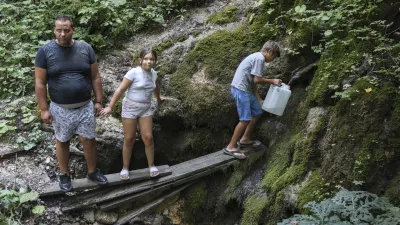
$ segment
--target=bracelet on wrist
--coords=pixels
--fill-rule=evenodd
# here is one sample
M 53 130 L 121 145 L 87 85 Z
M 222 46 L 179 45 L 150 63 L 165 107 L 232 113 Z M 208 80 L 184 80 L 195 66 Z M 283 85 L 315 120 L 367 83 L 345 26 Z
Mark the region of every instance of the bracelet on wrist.
M 103 105 L 102 102 L 95 102 L 95 104 L 99 104 Z

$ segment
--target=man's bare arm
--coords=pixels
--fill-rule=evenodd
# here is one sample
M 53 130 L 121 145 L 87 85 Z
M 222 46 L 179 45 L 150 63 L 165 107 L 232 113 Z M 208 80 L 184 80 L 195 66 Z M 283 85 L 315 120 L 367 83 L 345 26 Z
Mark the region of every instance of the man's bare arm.
M 39 67 L 35 67 L 35 91 L 37 99 L 41 112 L 41 118 L 45 124 L 52 124 L 52 117 L 49 111 L 49 108 L 47 102 L 47 86 L 46 88 L 47 82 L 47 70 Z
M 102 83 L 98 68 L 98 65 L 96 61 L 95 63 L 91 64 L 91 73 L 92 87 L 94 92 L 95 98 L 95 102 L 102 102 L 103 98 L 102 87 Z
M 48 110 L 47 97 L 47 70 L 39 67 L 35 67 L 35 91 L 38 103 L 41 110 L 41 111 Z

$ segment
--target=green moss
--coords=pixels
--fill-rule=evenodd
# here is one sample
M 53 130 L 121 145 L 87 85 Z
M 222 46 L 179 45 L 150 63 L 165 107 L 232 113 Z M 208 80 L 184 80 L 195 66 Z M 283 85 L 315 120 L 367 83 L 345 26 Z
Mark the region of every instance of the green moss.
M 245 47 L 245 37 L 243 33 L 240 29 L 234 32 L 222 31 L 218 31 L 202 40 L 198 42 L 194 49 L 186 55 L 182 64 L 180 64 L 175 74 L 171 77 L 170 86 L 183 102 L 187 109 L 185 112 L 185 121 L 191 126 L 206 124 L 210 127 L 215 128 L 219 126 L 233 125 L 235 122 L 235 112 L 234 103 L 231 99 L 230 93 L 226 90 L 221 88 L 220 84 L 229 85 L 233 77 L 235 70 L 241 59 L 246 56 L 249 52 Z M 192 82 L 193 77 L 197 76 L 200 81 L 196 82 Z
M 320 105 L 328 103 L 335 91 L 329 88 L 330 85 L 336 85 L 341 87 L 341 83 L 344 78 L 349 75 L 353 67 L 357 65 L 361 59 L 363 55 L 355 51 L 351 51 L 345 46 L 339 45 L 331 47 L 322 55 L 320 60 L 318 64 L 318 68 L 311 83 L 308 96 L 306 100 L 308 104 L 315 105 L 315 104 Z
M 172 39 L 168 39 L 166 40 L 165 40 L 159 44 L 155 46 L 152 47 L 152 49 L 156 51 L 158 55 L 161 55 L 162 52 L 167 49 L 173 46 L 174 45 L 174 41 Z
M 385 194 L 395 206 L 400 207 L 400 191 L 399 187 L 400 179 L 400 173 L 398 165 L 398 153 L 400 149 L 400 101 L 398 93 L 397 96 L 394 101 L 395 101 L 394 108 L 391 115 L 390 119 L 388 120 L 387 127 L 388 128 L 387 133 L 388 139 L 385 147 L 384 154 L 387 159 L 388 163 L 392 163 L 392 165 L 395 169 L 394 176 L 389 183 L 386 188 Z
M 182 42 L 188 39 L 188 35 L 184 34 L 181 35 L 174 39 L 176 43 L 177 42 Z
M 385 192 L 385 196 L 389 198 L 391 203 L 398 207 L 400 206 L 400 190 L 399 186 L 400 180 L 400 173 L 398 170 L 397 173 L 395 177 L 391 180 L 387 187 Z
M 187 192 L 186 194 L 185 201 L 185 208 L 190 211 L 194 212 L 200 209 L 205 205 L 207 198 L 208 193 L 207 189 L 206 184 L 205 182 L 201 182 L 190 187 Z
M 290 147 L 291 143 L 290 142 L 290 135 L 285 135 L 282 139 L 277 145 L 269 149 L 270 152 L 272 152 L 269 158 L 267 166 L 266 173 L 263 178 L 262 183 L 263 188 L 270 191 L 273 187 L 276 180 L 283 174 L 290 165 L 290 158 L 292 153 L 292 149 Z
M 258 154 L 257 153 L 253 153 L 250 157 L 243 161 L 239 161 L 238 163 L 234 165 L 234 172 L 231 174 L 227 183 L 227 187 L 224 192 L 227 195 L 231 195 L 234 191 L 236 187 L 240 184 L 242 180 L 247 174 L 250 170 L 254 164 L 256 162 L 263 156 L 263 152 L 262 152 Z M 229 200 L 229 199 L 230 198 L 226 199 Z
M 311 167 L 310 160 L 313 156 L 315 147 L 313 143 L 317 140 L 315 135 L 309 135 L 312 137 L 304 137 L 305 134 L 299 133 L 290 140 L 289 145 L 281 142 L 278 149 L 274 149 L 274 154 L 271 160 L 271 164 L 267 169 L 267 173 L 264 177 L 262 183 L 263 187 L 267 190 L 269 190 L 275 193 L 296 181 L 298 181 L 307 171 Z M 293 156 L 290 155 L 293 151 Z
M 246 173 L 247 172 L 236 169 L 229 177 L 226 190 L 224 191 L 225 193 L 230 195 L 234 192 L 235 188 L 239 185 L 243 178 L 246 174 Z M 228 198 L 227 200 L 229 200 Z
M 269 18 L 276 14 L 269 14 L 266 12 L 263 13 L 259 15 L 261 16 L 256 16 L 253 20 L 248 30 L 248 37 L 249 41 L 248 44 L 253 47 L 259 49 L 263 46 L 264 43 L 270 39 L 274 39 L 276 37 L 280 34 L 279 27 L 274 24 L 268 24 Z
M 287 217 L 287 203 L 285 199 L 284 194 L 281 190 L 280 192 L 279 192 L 275 195 L 273 199 L 274 199 L 273 204 L 269 207 L 268 212 L 269 217 L 268 224 L 276 224 L 283 218 Z
M 388 114 L 391 110 L 394 99 L 396 99 L 396 91 L 393 85 L 389 82 L 381 82 L 375 78 L 371 77 L 364 77 L 357 80 L 350 91 L 350 100 L 341 99 L 333 109 L 334 112 L 329 129 L 335 130 L 335 134 L 329 142 L 334 144 L 331 150 L 330 154 L 335 155 L 334 160 L 324 166 L 322 173 L 327 179 L 340 179 L 349 182 L 355 180 L 369 182 L 376 178 L 377 172 L 391 161 L 396 153 L 397 149 L 391 148 L 390 143 L 395 143 L 394 139 L 382 136 L 386 129 L 385 124 L 387 120 Z M 340 171 L 340 173 L 332 173 L 332 171 Z
M 237 187 L 242 181 L 243 179 L 254 166 L 257 161 L 264 155 L 264 151 L 259 151 L 261 152 L 251 154 L 251 156 L 245 160 L 235 162 L 234 166 L 234 170 L 229 176 L 225 189 L 218 199 L 218 203 L 219 207 L 222 207 L 235 197 L 234 192 Z
M 388 130 L 387 135 L 388 139 L 386 143 L 385 149 L 386 149 L 385 155 L 387 156 L 389 160 L 396 160 L 396 156 L 399 151 L 400 151 L 400 97 L 398 93 L 397 96 L 395 100 L 394 101 L 395 103 L 393 107 L 394 107 L 390 118 L 388 121 Z
M 356 153 L 355 158 L 353 173 L 354 174 L 353 176 L 356 181 L 365 181 L 368 175 L 370 170 L 371 158 L 372 157 L 371 150 L 367 148 L 363 148 L 358 152 Z
M 320 174 L 319 171 L 314 171 L 311 176 L 310 179 L 306 185 L 300 190 L 296 204 L 297 204 L 297 208 L 304 210 L 303 207 L 306 203 L 313 201 L 315 201 L 319 202 L 323 200 L 332 196 L 337 190 L 336 184 L 327 182 Z
M 158 80 L 164 79 L 162 78 L 167 74 L 171 74 L 175 72 L 177 68 L 176 69 L 176 65 L 172 64 L 165 65 L 165 64 L 163 65 L 156 68 L 156 69 L 158 77 Z
M 195 38 L 199 36 L 201 33 L 201 31 L 199 30 L 194 30 L 192 33 L 193 37 L 195 37 Z
M 233 22 L 238 19 L 237 18 L 238 14 L 238 10 L 237 6 L 233 5 L 231 5 L 224 8 L 220 11 L 217 13 L 211 15 L 207 18 L 207 22 L 211 23 L 212 24 L 223 24 Z
M 263 211 L 268 204 L 269 202 L 265 197 L 261 197 L 254 195 L 249 197 L 248 197 L 245 204 L 245 210 L 242 218 L 241 225 L 258 225 L 261 218 L 263 214 Z

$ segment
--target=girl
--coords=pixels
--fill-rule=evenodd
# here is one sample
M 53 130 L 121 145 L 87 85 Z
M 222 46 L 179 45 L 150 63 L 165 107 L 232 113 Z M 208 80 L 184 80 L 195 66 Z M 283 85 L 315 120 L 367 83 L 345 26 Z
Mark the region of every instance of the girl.
M 157 106 L 151 103 L 152 94 L 154 91 L 158 104 L 162 103 L 159 84 L 157 81 L 157 74 L 153 67 L 155 66 L 157 59 L 157 55 L 155 51 L 149 48 L 141 49 L 140 56 L 140 66 L 132 69 L 126 74 L 118 89 L 115 92 L 108 107 L 104 108 L 100 113 L 102 116 L 110 114 L 113 108 L 125 91 L 126 93 L 122 103 L 122 112 L 121 114 L 124 134 L 123 157 L 123 167 L 120 173 L 120 178 L 123 180 L 129 180 L 129 167 L 133 146 L 136 138 L 137 124 L 139 122 L 140 133 L 145 146 L 145 151 L 150 171 L 150 176 L 154 177 L 159 175 L 159 171 L 154 165 L 154 147 L 152 131 L 152 116 Z

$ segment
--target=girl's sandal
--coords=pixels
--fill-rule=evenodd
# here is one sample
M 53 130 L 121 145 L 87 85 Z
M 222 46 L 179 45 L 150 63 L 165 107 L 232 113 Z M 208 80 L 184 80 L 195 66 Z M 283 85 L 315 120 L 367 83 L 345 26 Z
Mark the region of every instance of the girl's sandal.
M 155 177 L 159 175 L 159 173 L 158 169 L 154 166 L 153 166 L 149 168 L 150 172 L 150 177 Z
M 120 179 L 123 180 L 129 180 L 130 176 L 129 178 L 129 171 L 125 169 L 122 169 L 120 173 Z

